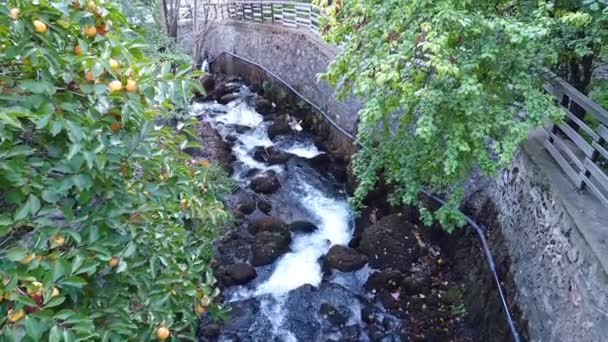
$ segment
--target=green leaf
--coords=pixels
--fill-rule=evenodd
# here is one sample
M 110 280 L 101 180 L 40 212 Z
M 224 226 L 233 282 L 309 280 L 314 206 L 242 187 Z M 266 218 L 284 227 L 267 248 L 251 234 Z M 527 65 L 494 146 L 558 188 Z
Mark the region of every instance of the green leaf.
M 80 288 L 86 285 L 87 283 L 83 278 L 76 276 L 70 276 L 72 277 L 67 277 L 61 281 L 61 284 L 68 286 Z
M 25 90 L 35 94 L 45 94 L 50 96 L 55 94 L 55 86 L 51 83 L 45 80 L 23 80 L 19 82 L 20 87 Z
M 6 256 L 9 260 L 16 262 L 18 262 L 24 259 L 26 252 L 25 248 L 19 247 L 12 247 L 7 251 Z
M 40 340 L 45 329 L 45 328 L 38 319 L 37 319 L 30 315 L 25 316 L 25 322 L 26 332 L 27 336 L 32 338 L 37 341 L 38 340 Z

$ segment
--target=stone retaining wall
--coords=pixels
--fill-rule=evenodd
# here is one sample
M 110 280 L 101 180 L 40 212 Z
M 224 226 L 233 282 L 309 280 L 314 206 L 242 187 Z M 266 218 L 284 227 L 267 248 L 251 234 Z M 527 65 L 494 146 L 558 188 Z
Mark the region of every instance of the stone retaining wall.
M 337 100 L 334 91 L 325 81 L 317 79 L 317 75 L 325 71 L 328 65 L 335 56 L 336 50 L 324 44 L 319 37 L 307 32 L 266 24 L 259 24 L 227 21 L 219 23 L 215 23 L 207 28 L 200 43 L 200 56 L 207 56 L 210 60 L 224 51 L 228 51 L 260 65 L 279 77 L 310 101 L 314 103 L 331 116 L 338 125 L 350 133 L 356 132 L 357 114 L 361 105 L 353 99 L 342 101 Z M 192 42 L 190 35 L 184 27 L 184 39 L 180 39 L 182 45 L 191 50 L 189 46 Z

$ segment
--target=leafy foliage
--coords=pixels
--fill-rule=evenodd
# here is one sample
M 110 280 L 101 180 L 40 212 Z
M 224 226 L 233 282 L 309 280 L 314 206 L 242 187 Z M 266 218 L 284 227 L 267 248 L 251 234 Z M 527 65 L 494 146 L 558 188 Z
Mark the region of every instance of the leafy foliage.
M 358 131 L 358 141 L 362 147 L 354 161 L 354 171 L 360 181 L 354 197 L 357 205 L 382 177 L 394 187 L 393 201 L 418 204 L 420 189 L 452 193 L 450 202 L 435 214 L 448 231 L 463 221 L 453 209 L 459 204 L 463 191 L 458 187 L 475 167 L 490 175 L 507 165 L 530 129 L 543 124 L 547 120 L 559 120 L 560 115 L 552 99 L 542 91 L 544 66 L 557 64 L 558 52 L 551 44 L 558 19 L 552 19 L 553 6 L 545 2 L 519 2 L 507 1 L 354 0 L 334 2 L 328 10 L 330 16 L 325 28 L 327 40 L 342 48 L 324 76 L 332 84 L 337 86 L 343 96 L 350 92 L 364 100 Z M 427 210 L 422 212 L 427 221 L 432 218 Z
M 128 27 L 126 20 L 113 5 L 78 1 L 13 1 L 0 9 L 0 282 L 0 335 L 2 340 L 107 340 L 150 339 L 160 325 L 169 327 L 172 339 L 194 339 L 197 316 L 206 310 L 217 316 L 223 312 L 211 303 L 217 294 L 209 267 L 210 243 L 215 230 L 229 219 L 220 200 L 230 185 L 220 170 L 204 160 L 195 162 L 182 150 L 195 146 L 182 132 L 195 137 L 191 129 L 192 122 L 182 122 L 173 128 L 155 125 L 154 120 L 175 108 L 187 106 L 192 87 L 201 88 L 185 65 L 171 73 L 169 63 L 159 67 L 145 58 L 140 49 L 144 45 Z

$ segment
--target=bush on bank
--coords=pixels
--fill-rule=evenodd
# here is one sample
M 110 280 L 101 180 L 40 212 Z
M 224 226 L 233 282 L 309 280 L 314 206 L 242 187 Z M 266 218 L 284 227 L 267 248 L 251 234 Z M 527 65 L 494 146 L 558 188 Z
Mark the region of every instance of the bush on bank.
M 191 87 L 200 87 L 192 78 L 198 75 L 181 66 L 172 74 L 169 66 L 150 63 L 140 50 L 144 46 L 115 6 L 98 1 L 12 1 L 0 10 L 0 340 L 122 340 L 159 338 L 194 339 L 199 314 L 221 315 L 221 309 L 212 304 L 217 293 L 208 264 L 213 231 L 229 218 L 220 201 L 229 185 L 219 169 L 203 161 L 194 162 L 182 149 L 193 146 L 183 134 L 190 130 L 191 122 L 183 122 L 172 128 L 155 124 L 155 119 L 188 105 Z

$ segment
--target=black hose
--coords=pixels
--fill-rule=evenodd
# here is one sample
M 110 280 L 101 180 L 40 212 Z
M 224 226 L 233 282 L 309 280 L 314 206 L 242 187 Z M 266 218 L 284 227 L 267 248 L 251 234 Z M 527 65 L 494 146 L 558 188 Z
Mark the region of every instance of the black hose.
M 502 307 L 514 342 L 520 342 L 520 338 L 508 307 L 504 293 L 500 284 L 493 257 L 483 231 L 480 226 L 469 217 L 463 213 L 463 215 L 466 221 L 473 229 L 476 233 L 481 243 L 481 247 L 484 253 L 486 261 L 492 275 L 493 280 L 500 296 Z M 440 198 L 423 190 L 421 192 L 438 203 L 444 205 L 447 203 Z
M 466 221 L 473 229 L 479 238 L 484 255 L 495 285 L 499 293 L 502 307 L 506 319 L 514 342 L 519 342 L 521 341 L 514 321 L 509 310 L 504 292 L 500 284 L 493 257 L 483 231 L 479 225 L 466 215 L 462 213 Z M 263 70 L 282 84 L 320 113 L 331 125 L 356 144 L 355 137 L 332 120 L 330 116 L 284 81 L 279 77 L 260 65 L 247 59 L 226 51 L 223 51 L 212 59 L 209 64 L 213 64 L 218 57 L 223 54 L 227 54 Z M 446 203 L 444 200 L 423 190 L 422 193 L 440 204 L 445 205 Z

